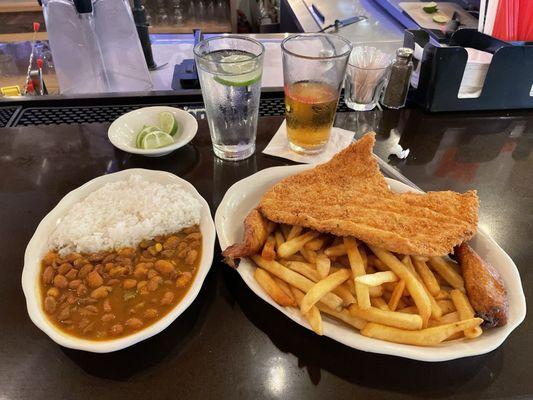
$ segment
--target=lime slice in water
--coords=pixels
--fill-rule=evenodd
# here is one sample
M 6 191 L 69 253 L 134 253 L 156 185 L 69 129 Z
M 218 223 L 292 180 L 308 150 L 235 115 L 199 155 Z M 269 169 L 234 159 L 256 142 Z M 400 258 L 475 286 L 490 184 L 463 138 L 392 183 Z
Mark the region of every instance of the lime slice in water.
M 136 137 L 136 143 L 135 143 L 137 148 L 142 148 L 142 141 L 145 135 L 148 133 L 161 130 L 157 127 L 144 125 L 142 129 L 139 132 Z
M 178 124 L 174 116 L 171 112 L 166 111 L 159 113 L 160 129 L 160 130 L 167 133 L 171 136 L 175 136 L 178 130 Z
M 142 149 L 154 149 L 164 147 L 173 144 L 174 142 L 173 138 L 168 133 L 160 131 L 153 131 L 155 132 L 150 132 L 146 134 L 142 140 Z
M 240 75 L 232 76 L 214 76 L 214 80 L 221 84 L 228 86 L 242 87 L 251 85 L 255 83 L 261 79 L 261 71 L 254 72 Z
M 261 69 L 257 67 L 256 62 L 250 55 L 234 54 L 221 58 L 221 70 L 232 75 L 215 75 L 214 79 L 219 83 L 230 86 L 237 86 L 239 87 L 248 86 L 255 83 L 261 79 Z

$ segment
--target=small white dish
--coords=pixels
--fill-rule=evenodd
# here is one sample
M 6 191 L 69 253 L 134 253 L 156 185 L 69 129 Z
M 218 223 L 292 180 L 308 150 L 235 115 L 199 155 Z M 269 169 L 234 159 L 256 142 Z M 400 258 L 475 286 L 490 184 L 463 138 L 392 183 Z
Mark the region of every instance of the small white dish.
M 526 305 L 519 273 L 514 263 L 492 238 L 479 230 L 470 243 L 479 255 L 494 266 L 502 276 L 509 295 L 509 314 L 508 323 L 503 327 L 487 329 L 480 337 L 472 340 L 456 340 L 447 342 L 435 347 L 426 347 L 398 344 L 362 336 L 353 328 L 325 316 L 323 322 L 324 335 L 355 349 L 364 351 L 391 355 L 418 360 L 435 362 L 455 359 L 488 353 L 500 346 L 509 334 L 524 320 L 526 313 Z M 312 164 L 269 168 L 258 172 L 236 183 L 227 191 L 216 212 L 215 223 L 221 248 L 225 249 L 230 245 L 242 241 L 244 219 L 251 210 L 256 207 L 264 193 L 276 183 L 286 177 L 314 167 Z M 307 321 L 302 318 L 297 309 L 286 307 L 281 307 L 270 298 L 258 284 L 253 277 L 255 266 L 248 258 L 241 260 L 237 271 L 251 290 L 262 299 L 302 326 L 311 329 Z M 391 189 L 397 192 L 417 191 L 398 181 L 386 178 Z
M 110 126 L 108 130 L 108 137 L 112 144 L 119 149 L 129 153 L 142 155 L 150 157 L 158 157 L 166 155 L 184 146 L 194 138 L 198 129 L 198 124 L 195 118 L 188 112 L 178 108 L 163 106 L 154 106 L 150 107 L 146 107 L 131 111 L 117 118 Z M 160 148 L 154 149 L 140 149 L 135 146 L 135 140 L 138 133 L 144 125 L 159 126 L 159 114 L 164 111 L 168 111 L 172 113 L 179 125 L 178 131 L 174 137 L 174 144 Z
M 139 169 L 129 169 L 95 178 L 69 193 L 44 217 L 27 246 L 24 258 L 24 266 L 22 274 L 22 287 L 26 300 L 28 313 L 33 323 L 53 340 L 64 347 L 98 353 L 105 353 L 123 349 L 157 334 L 167 327 L 185 311 L 197 296 L 212 264 L 215 238 L 216 236 L 214 224 L 208 204 L 190 183 L 168 172 Z M 202 250 L 201 259 L 197 273 L 188 291 L 181 301 L 165 316 L 153 324 L 133 334 L 121 338 L 102 341 L 93 341 L 71 336 L 55 327 L 43 310 L 39 282 L 41 269 L 40 262 L 49 249 L 48 244 L 48 239 L 51 233 L 72 206 L 107 183 L 128 179 L 132 175 L 139 175 L 148 181 L 164 184 L 179 184 L 197 199 L 202 205 L 200 227 L 202 234 Z

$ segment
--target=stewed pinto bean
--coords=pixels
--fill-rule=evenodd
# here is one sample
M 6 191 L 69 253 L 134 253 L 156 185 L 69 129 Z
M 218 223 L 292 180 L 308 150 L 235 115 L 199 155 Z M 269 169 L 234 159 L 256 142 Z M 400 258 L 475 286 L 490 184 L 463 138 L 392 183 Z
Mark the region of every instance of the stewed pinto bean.
M 52 250 L 42 259 L 41 288 L 43 309 L 57 327 L 72 335 L 93 340 L 109 340 L 131 334 L 150 325 L 167 314 L 185 295 L 196 273 L 201 256 L 201 235 L 199 228 L 195 226 L 167 236 L 160 236 L 143 241 L 135 248 L 123 248 L 116 251 L 109 251 L 90 254 L 69 253 L 61 256 Z

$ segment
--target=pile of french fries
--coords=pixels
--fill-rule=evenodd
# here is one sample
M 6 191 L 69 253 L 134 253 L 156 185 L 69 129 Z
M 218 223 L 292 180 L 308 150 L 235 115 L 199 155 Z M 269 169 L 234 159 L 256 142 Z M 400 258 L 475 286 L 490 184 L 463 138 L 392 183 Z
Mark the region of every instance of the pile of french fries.
M 326 314 L 359 330 L 362 335 L 392 342 L 422 346 L 433 346 L 447 340 L 462 338 L 475 338 L 482 334 L 482 318 L 475 318 L 474 311 L 465 293 L 464 282 L 457 264 L 445 257 L 424 257 L 394 254 L 384 249 L 364 244 L 352 237 L 338 237 L 304 229 L 298 226 L 269 223 L 269 235 L 260 254 L 250 257 L 257 266 L 254 276 L 258 283 L 273 300 L 281 306 L 298 308 L 313 330 L 319 335 L 323 334 L 322 316 Z

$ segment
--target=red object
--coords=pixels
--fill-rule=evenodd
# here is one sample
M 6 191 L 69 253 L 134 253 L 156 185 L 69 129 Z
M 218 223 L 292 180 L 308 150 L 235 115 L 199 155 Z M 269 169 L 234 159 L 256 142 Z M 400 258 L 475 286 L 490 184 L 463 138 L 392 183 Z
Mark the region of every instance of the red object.
M 39 69 L 42 69 L 43 67 L 43 60 L 40 58 L 38 58 L 37 61 L 37 65 Z
M 26 93 L 30 93 L 34 92 L 34 86 L 32 81 L 30 80 L 27 85 L 26 89 Z
M 492 33 L 494 37 L 507 41 L 533 41 L 533 0 L 499 0 L 494 26 Z
M 34 22 L 33 24 L 33 28 L 34 32 L 38 32 L 40 28 L 40 23 L 38 22 Z

